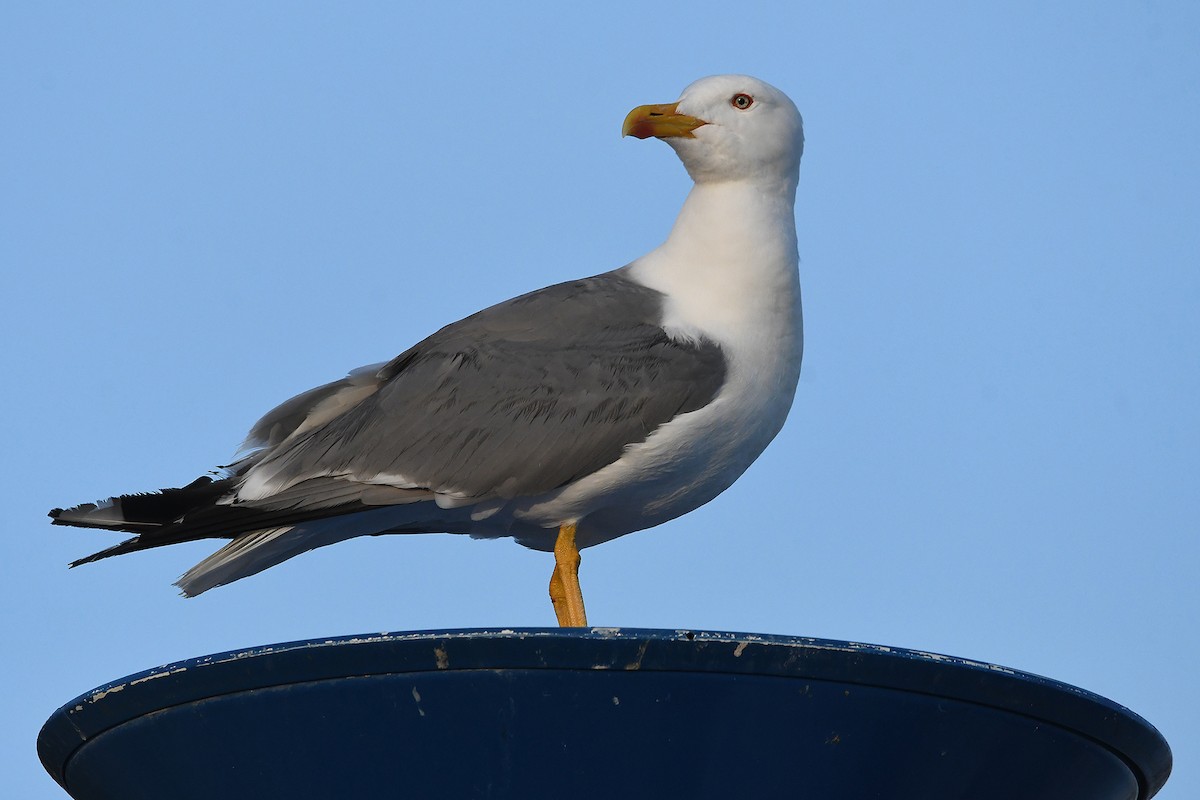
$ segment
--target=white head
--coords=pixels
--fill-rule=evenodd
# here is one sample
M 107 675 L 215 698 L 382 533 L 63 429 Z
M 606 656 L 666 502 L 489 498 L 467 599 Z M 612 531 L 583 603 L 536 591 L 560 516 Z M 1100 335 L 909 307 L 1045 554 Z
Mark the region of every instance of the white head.
M 674 148 L 694 181 L 702 183 L 736 180 L 782 181 L 794 189 L 803 148 L 803 127 L 801 115 L 792 101 L 779 90 L 756 78 L 740 75 L 721 75 L 700 79 L 686 88 L 677 103 L 636 107 L 625 119 L 623 134 L 644 138 L 652 136 L 662 139 Z

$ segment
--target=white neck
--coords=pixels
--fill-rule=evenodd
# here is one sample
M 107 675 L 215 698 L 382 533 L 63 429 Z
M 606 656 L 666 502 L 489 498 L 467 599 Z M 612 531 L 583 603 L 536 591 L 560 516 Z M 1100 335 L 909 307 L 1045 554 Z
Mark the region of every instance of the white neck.
M 796 184 L 795 177 L 782 184 L 766 185 L 758 181 L 699 183 L 692 189 L 665 244 L 630 265 L 631 277 L 667 295 L 666 329 L 681 338 L 707 337 L 725 346 L 753 345 L 764 336 L 789 338 L 789 330 L 799 337 L 800 296 L 794 206 Z

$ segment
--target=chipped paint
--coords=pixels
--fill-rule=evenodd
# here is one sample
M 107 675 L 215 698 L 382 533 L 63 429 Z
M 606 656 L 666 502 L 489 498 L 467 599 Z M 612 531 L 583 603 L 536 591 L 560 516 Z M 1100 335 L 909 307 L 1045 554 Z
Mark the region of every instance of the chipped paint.
M 422 717 L 427 716 L 421 705 L 421 696 L 416 686 L 412 686 L 412 695 L 416 704 L 419 715 Z
M 740 658 L 745 649 L 749 643 L 748 641 L 741 641 L 735 648 L 733 652 L 734 657 Z
M 87 701 L 93 703 L 97 702 L 110 695 L 123 691 L 129 684 L 123 684 L 125 683 L 112 686 L 107 689 L 99 691 L 87 698 Z
M 152 672 L 122 683 L 115 684 L 97 691 L 83 699 L 84 703 L 78 704 L 73 708 L 74 713 L 83 710 L 84 704 L 97 703 L 110 695 L 118 693 L 128 688 L 154 680 L 170 676 L 187 671 L 188 667 L 182 666 L 173 668 L 165 667 L 158 671 Z
M 167 669 L 163 671 L 150 674 L 141 678 L 130 681 L 128 685 L 132 686 L 144 683 L 153 680 L 166 677 L 187 671 L 188 667 L 179 667 L 172 669 Z
M 449 668 L 449 660 L 447 652 L 444 646 L 440 646 L 434 647 L 434 651 L 437 667 L 440 671 Z
M 634 661 L 630 662 L 625 665 L 625 669 L 631 671 L 635 671 L 640 669 L 646 652 L 650 643 L 650 640 L 643 640 L 640 645 Z
M 612 697 L 612 702 L 614 706 L 618 706 L 620 703 L 619 697 L 615 696 Z

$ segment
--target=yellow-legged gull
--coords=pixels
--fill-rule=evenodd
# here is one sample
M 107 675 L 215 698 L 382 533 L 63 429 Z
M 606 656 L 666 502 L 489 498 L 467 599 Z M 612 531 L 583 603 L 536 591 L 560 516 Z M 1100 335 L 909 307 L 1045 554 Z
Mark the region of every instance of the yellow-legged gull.
M 177 583 L 188 597 L 248 576 L 309 550 L 366 534 L 448 532 L 488 538 L 510 536 L 526 546 L 556 553 L 550 593 L 561 625 L 586 625 L 577 573 L 580 549 L 678 517 L 716 497 L 740 476 L 781 429 L 795 393 L 803 349 L 794 202 L 803 145 L 802 120 L 790 98 L 760 80 L 729 74 L 697 80 L 675 103 L 635 108 L 624 121 L 623 134 L 660 138 L 674 148 L 695 183 L 666 242 L 622 269 L 528 293 L 451 324 L 388 362 L 354 371 L 348 377 L 301 394 L 268 413 L 249 433 L 250 453 L 215 477 L 207 475 L 184 487 L 51 511 L 56 524 L 130 531 L 137 536 L 72 564 L 203 537 L 233 540 L 183 575 Z

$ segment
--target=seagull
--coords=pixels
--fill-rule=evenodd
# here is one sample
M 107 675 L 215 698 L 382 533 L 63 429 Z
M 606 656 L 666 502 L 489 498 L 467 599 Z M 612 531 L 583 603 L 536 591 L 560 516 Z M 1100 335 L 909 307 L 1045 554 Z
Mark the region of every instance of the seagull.
M 787 95 L 755 77 L 723 74 L 695 81 L 674 103 L 638 106 L 625 117 L 621 135 L 661 139 L 675 150 L 694 184 L 664 244 L 620 269 L 526 293 L 450 324 L 386 363 L 371 365 L 287 400 L 253 425 L 236 462 L 180 488 L 126 495 L 49 512 L 54 524 L 125 531 L 136 536 L 72 563 L 71 567 L 134 551 L 208 538 L 232 540 L 184 574 L 176 584 L 188 598 L 259 572 L 307 551 L 363 535 L 447 532 L 482 538 L 511 537 L 528 548 L 555 553 L 549 593 L 560 626 L 588 625 L 578 575 L 581 549 L 663 523 L 705 505 L 735 482 L 781 430 L 792 404 L 801 368 L 803 336 L 794 205 L 803 146 L 802 116 Z

